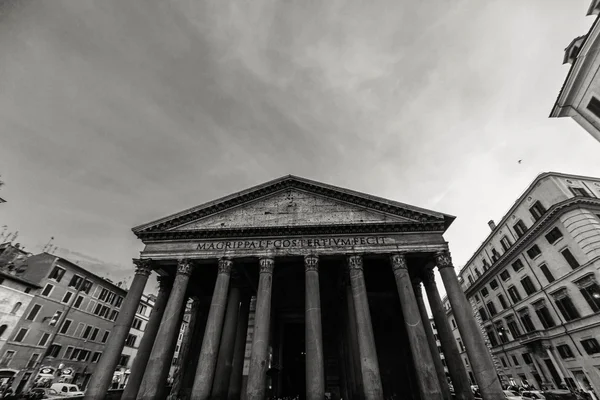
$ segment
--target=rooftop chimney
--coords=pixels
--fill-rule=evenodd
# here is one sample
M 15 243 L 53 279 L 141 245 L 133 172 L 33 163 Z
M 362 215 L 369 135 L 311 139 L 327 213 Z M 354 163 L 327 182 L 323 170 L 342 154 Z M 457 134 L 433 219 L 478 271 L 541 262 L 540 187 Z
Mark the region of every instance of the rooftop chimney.
M 488 223 L 489 226 L 492 231 L 496 228 L 496 224 L 495 224 L 494 220 L 490 220 Z

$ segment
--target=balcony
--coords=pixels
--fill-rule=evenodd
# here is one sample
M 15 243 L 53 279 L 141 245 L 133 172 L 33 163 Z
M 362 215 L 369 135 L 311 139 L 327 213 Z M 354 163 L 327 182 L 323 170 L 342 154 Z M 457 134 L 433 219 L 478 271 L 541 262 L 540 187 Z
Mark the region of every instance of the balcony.
M 546 334 L 545 331 L 537 330 L 535 331 L 529 332 L 523 335 L 519 338 L 519 342 L 522 344 L 527 344 L 542 340 L 546 338 Z

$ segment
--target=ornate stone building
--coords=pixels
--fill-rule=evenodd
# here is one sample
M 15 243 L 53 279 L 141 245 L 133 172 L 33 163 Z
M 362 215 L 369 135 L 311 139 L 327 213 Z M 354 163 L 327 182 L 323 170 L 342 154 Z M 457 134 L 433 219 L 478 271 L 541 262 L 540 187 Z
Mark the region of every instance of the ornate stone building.
M 421 283 L 425 288 L 457 399 L 473 399 L 468 380 L 433 277 L 438 270 L 453 306 L 477 382 L 487 400 L 504 399 L 490 355 L 455 272 L 443 234 L 455 217 L 297 177 L 287 176 L 132 229 L 145 245 L 137 264 L 136 275 L 114 327 L 110 346 L 106 348 L 86 393 L 86 399 L 103 399 L 148 277 L 152 272 L 159 275 L 160 290 L 122 399 L 162 399 L 168 394 L 194 399 L 232 399 L 262 400 L 270 396 L 297 396 L 311 400 L 322 400 L 328 393 L 334 398 L 378 400 L 396 394 L 405 399 L 450 399 L 450 392 L 431 326 L 427 317 Z M 182 368 L 168 387 L 167 380 L 185 305 L 191 299 L 189 333 L 181 345 Z M 251 339 L 248 366 L 244 366 L 244 351 L 248 335 Z M 250 299 L 254 299 L 252 323 L 249 327 Z

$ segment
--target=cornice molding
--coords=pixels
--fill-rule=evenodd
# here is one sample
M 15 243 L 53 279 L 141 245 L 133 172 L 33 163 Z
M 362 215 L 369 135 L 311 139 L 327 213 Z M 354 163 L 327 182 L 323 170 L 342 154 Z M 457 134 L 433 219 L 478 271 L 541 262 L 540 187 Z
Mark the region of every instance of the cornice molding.
M 373 210 L 397 216 L 420 223 L 442 223 L 445 230 L 454 218 L 450 216 L 438 213 L 427 214 L 425 209 L 423 212 L 404 207 L 400 204 L 394 204 L 383 199 L 378 199 L 368 195 L 360 195 L 360 193 L 319 184 L 293 177 L 289 177 L 242 193 L 236 196 L 228 196 L 221 201 L 217 201 L 172 216 L 133 229 L 134 233 L 141 239 L 148 232 L 165 231 L 208 216 L 213 215 L 278 192 L 289 189 L 297 189 L 317 194 L 351 204 L 361 206 Z
M 506 251 L 502 254 L 494 264 L 488 269 L 472 284 L 464 290 L 466 296 L 468 297 L 485 285 L 490 277 L 494 275 L 507 266 L 508 261 L 512 260 L 515 253 L 522 253 L 529 244 L 539 237 L 538 233 L 552 223 L 566 212 L 579 207 L 581 205 L 591 205 L 600 206 L 600 199 L 588 197 L 574 197 L 552 206 L 547 211 L 535 224 Z

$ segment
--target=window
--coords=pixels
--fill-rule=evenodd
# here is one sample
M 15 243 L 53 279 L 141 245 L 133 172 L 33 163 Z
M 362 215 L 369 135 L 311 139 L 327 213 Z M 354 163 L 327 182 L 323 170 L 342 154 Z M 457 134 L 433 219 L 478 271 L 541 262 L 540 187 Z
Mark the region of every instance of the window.
M 145 315 L 147 308 L 147 306 L 142 304 L 140 304 L 138 308 L 137 313 L 140 314 Z
M 17 302 L 13 307 L 12 311 L 11 309 L 11 314 L 16 314 L 20 308 L 21 308 L 22 304 L 21 302 Z
M 524 266 L 523 262 L 519 259 L 518 259 L 510 265 L 512 266 L 512 267 L 515 272 L 517 272 L 521 270 Z
M 46 285 L 43 290 L 41 294 L 43 296 L 49 296 L 52 291 L 54 287 L 54 286 L 50 284 L 46 284 Z
M 508 270 L 504 270 L 499 274 L 500 278 L 504 281 L 508 280 L 510 277 L 510 272 L 509 274 Z
M 483 258 L 482 261 L 484 269 L 485 270 L 489 269 L 490 266 L 487 260 L 488 259 Z
M 527 250 L 527 253 L 530 259 L 534 259 L 535 258 L 541 254 L 541 251 L 537 245 L 533 245 L 530 249 Z
M 73 305 L 73 307 L 79 309 L 84 299 L 84 297 L 80 295 L 76 298 L 76 299 Z
M 142 322 L 143 322 L 142 320 L 138 318 L 134 318 L 132 325 L 133 328 L 139 330 L 141 330 Z
M 78 275 L 74 275 L 71 280 L 68 286 L 70 287 L 79 288 L 80 284 L 83 282 L 83 278 L 82 277 Z
M 533 361 L 531 355 L 528 353 L 523 353 L 522 356 L 524 360 L 525 363 L 529 365 L 533 364 Z
M 526 332 L 531 332 L 536 330 L 535 326 L 529 314 L 529 310 L 521 310 L 523 311 L 519 311 L 519 316 L 524 328 Z
M 62 334 L 66 334 L 71 325 L 73 321 L 68 319 L 66 320 L 65 320 L 61 327 L 60 332 Z
M 38 304 L 34 304 L 26 318 L 26 320 L 33 321 L 37 316 L 42 307 L 42 306 Z
M 47 356 L 57 358 L 62 348 L 62 346 L 57 344 L 52 344 L 48 349 L 46 353 Z
M 465 350 L 464 346 L 461 340 L 459 339 L 457 339 L 457 342 L 459 346 L 460 351 L 462 352 L 466 351 Z
M 481 308 L 477 311 L 479 311 L 480 316 L 482 320 L 482 321 L 486 321 L 488 318 L 487 314 L 484 308 Z
M 98 300 L 102 301 L 106 301 L 110 292 L 108 289 L 102 288 L 102 292 L 101 290 L 100 295 L 98 298 Z
M 573 358 L 574 358 L 574 355 L 569 345 L 568 345 L 565 344 L 557 346 L 557 348 L 558 352 L 562 359 Z
M 474 270 L 477 277 L 480 277 L 481 275 L 481 273 L 478 268 L 475 267 Z
M 552 295 L 555 297 L 555 302 L 559 310 L 566 321 L 570 321 L 576 319 L 580 317 L 578 310 L 576 309 L 567 293 L 566 289 L 563 289 Z
M 100 359 L 102 353 L 100 352 L 95 352 L 92 357 L 91 363 L 97 363 Z
M 522 285 L 527 295 L 531 295 L 536 292 L 536 288 L 531 279 L 529 276 L 525 276 L 521 281 L 521 285 Z
M 600 102 L 596 97 L 592 96 L 587 106 L 587 109 L 591 112 L 597 117 L 600 118 Z
M 491 317 L 492 317 L 497 314 L 497 311 L 493 302 L 488 302 L 487 305 L 488 310 Z
M 7 350 L 4 355 L 0 361 L 0 364 L 3 365 L 8 366 L 16 353 L 16 352 L 11 350 Z
M 579 197 L 591 197 L 588 193 L 584 188 L 576 187 L 569 187 L 570 191 L 572 192 L 574 196 Z
M 560 252 L 571 267 L 573 269 L 577 269 L 580 265 L 568 248 Z
M 66 270 L 63 268 L 56 266 L 51 272 L 49 276 L 49 279 L 52 279 L 56 281 L 56 282 L 60 282 Z
M 481 291 L 481 293 L 483 297 L 487 297 L 489 294 L 489 292 L 487 288 L 483 288 Z
M 497 339 L 493 328 L 491 326 L 486 328 L 486 332 L 490 343 L 492 346 L 493 347 L 498 346 L 498 339 Z
M 503 325 L 502 321 L 498 321 L 495 325 L 498 336 L 500 340 L 500 342 L 505 343 L 509 342 L 509 338 L 507 333 Z
M 84 361 L 84 362 L 88 360 L 91 353 L 89 350 L 86 350 L 82 349 L 79 354 L 78 359 L 78 361 Z
M 112 304 L 116 297 L 116 294 L 114 292 L 110 292 L 106 300 L 106 302 L 110 303 Z
M 101 304 L 97 304 L 93 312 L 96 315 L 100 315 L 102 311 L 102 306 Z
M 123 296 L 118 296 L 115 304 L 115 307 L 120 308 L 124 299 Z
M 511 243 L 507 236 L 503 236 L 501 239 L 501 244 L 504 250 L 506 251 L 510 248 L 511 244 Z
M 122 354 L 119 360 L 118 365 L 121 366 L 125 367 L 128 364 L 130 356 Z
M 15 336 L 13 340 L 16 342 L 22 342 L 26 335 L 28 331 L 29 330 L 25 328 L 21 328 Z
M 93 327 L 90 325 L 88 325 L 85 329 L 82 335 L 83 340 L 84 339 L 88 339 L 92 331 Z
M 507 325 L 512 335 L 515 339 L 521 336 L 521 332 L 519 327 L 516 321 L 512 315 L 511 317 L 510 317 L 506 319 L 507 323 Z
M 539 220 L 546 211 L 546 210 L 539 201 L 536 201 L 533 205 L 529 210 L 532 215 L 536 221 Z
M 507 309 L 508 307 L 508 305 L 504 296 L 505 295 L 499 294 L 498 297 L 498 299 L 503 309 Z
M 563 236 L 562 232 L 557 228 L 559 227 L 554 227 L 549 233 L 545 235 L 546 240 L 551 244 L 553 244 L 561 238 L 563 237 Z
M 74 348 L 72 346 L 68 346 L 66 350 L 65 351 L 63 358 L 66 359 L 70 359 L 72 355 Z
M 56 326 L 62 314 L 62 311 L 56 311 L 52 318 L 50 320 L 49 325 L 52 326 Z
M 548 329 L 553 327 L 556 325 L 554 320 L 544 301 L 539 301 L 534 304 L 535 312 L 538 317 L 544 328 L 544 329 Z
M 33 353 L 30 358 L 26 366 L 27 369 L 31 369 L 35 367 L 39 358 L 40 354 L 41 353 Z
M 590 355 L 600 353 L 600 345 L 596 339 L 595 338 L 591 338 L 591 339 L 582 340 L 581 343 L 586 353 Z
M 111 314 L 109 318 L 111 321 L 115 321 L 117 319 L 119 312 L 115 310 L 112 310 Z
M 455 330 L 457 327 L 454 319 L 451 320 L 452 326 Z
M 492 259 L 494 262 L 497 261 L 497 260 L 500 256 L 496 249 L 494 248 L 491 249 L 492 253 Z
M 70 300 L 73 294 L 72 292 L 66 292 L 62 300 L 63 303 L 68 303 Z
M 0 328 L 0 338 L 6 330 L 7 329 L 7 325 L 1 325 Z
M 469 274 L 468 276 L 468 280 L 471 285 L 472 283 L 473 285 L 474 281 L 473 277 Z
M 82 349 L 74 349 L 70 355 L 69 359 L 73 360 L 77 360 L 79 357 L 81 350 Z
M 89 295 L 90 291 L 92 287 L 92 282 L 86 279 L 83 284 L 83 285 L 81 289 L 82 291 Z
M 511 356 L 514 366 L 518 366 L 520 365 L 518 359 L 515 355 L 511 355 Z
M 24 293 L 28 293 L 27 294 L 31 292 L 31 288 L 30 287 L 26 287 L 28 288 L 25 288 Z M 0 285 L 1 283 L 3 280 L 3 278 L 0 282 Z
M 100 316 L 104 318 L 108 318 L 108 315 L 110 311 L 110 308 L 107 306 L 102 306 L 102 310 L 100 314 Z
M 519 238 L 523 236 L 527 230 L 527 228 L 521 219 L 513 226 L 513 228 Z
M 508 368 L 507 362 L 506 361 L 504 357 L 500 357 L 501 361 L 502 364 L 504 368 Z
M 550 283 L 556 280 L 555 279 L 546 264 L 541 264 L 540 267 L 540 269 L 549 283 Z
M 45 346 L 50 336 L 50 334 L 48 333 L 43 333 L 42 337 L 41 337 L 39 342 L 38 345 L 41 346 Z
M 128 334 L 127 339 L 126 337 L 125 345 L 131 347 L 135 347 L 136 339 L 137 341 L 137 336 L 136 336 L 132 334 Z
M 90 337 L 91 342 L 92 341 L 96 340 L 96 338 L 99 332 L 99 328 L 94 328 Z
M 494 280 L 490 281 L 490 286 L 493 290 L 497 289 L 499 285 L 498 284 L 497 280 L 493 279 Z
M 518 291 L 515 286 L 510 286 L 508 289 L 508 293 L 513 303 L 518 303 L 520 300 L 521 302 L 521 297 Z
M 105 331 L 105 332 L 101 341 L 102 343 L 106 343 L 106 342 L 108 339 L 110 332 L 111 331 Z
M 579 288 L 581 293 L 592 310 L 595 313 L 600 311 L 600 287 L 596 281 L 593 274 L 591 274 L 575 282 Z

